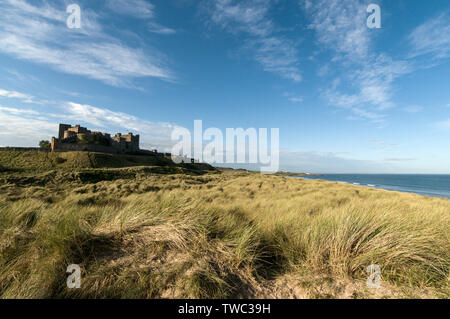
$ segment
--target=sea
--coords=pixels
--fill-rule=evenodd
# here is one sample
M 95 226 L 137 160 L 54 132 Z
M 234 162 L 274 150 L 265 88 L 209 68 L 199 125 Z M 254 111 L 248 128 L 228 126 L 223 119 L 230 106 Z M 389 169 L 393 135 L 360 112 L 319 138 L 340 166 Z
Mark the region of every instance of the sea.
M 427 196 L 449 198 L 450 200 L 450 175 L 438 175 L 416 174 L 322 174 L 324 175 L 310 176 L 303 176 L 300 178 L 311 179 L 319 179 L 347 183 L 359 186 L 363 186 L 388 190 L 395 191 L 414 193 Z

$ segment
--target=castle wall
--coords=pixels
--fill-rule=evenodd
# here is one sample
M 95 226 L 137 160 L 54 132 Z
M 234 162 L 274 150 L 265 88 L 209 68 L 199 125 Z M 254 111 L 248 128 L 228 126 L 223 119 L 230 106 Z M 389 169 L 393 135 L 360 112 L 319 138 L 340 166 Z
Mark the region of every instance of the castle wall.
M 55 139 L 53 137 L 52 142 L 52 150 L 53 152 L 76 151 L 84 151 L 99 152 L 104 153 L 117 154 L 118 150 L 113 147 L 96 144 L 88 144 L 66 143 L 61 143 Z
M 76 136 L 76 133 L 72 131 L 68 130 L 66 130 L 63 135 L 63 138 L 66 139 L 73 136 Z
M 12 147 L 6 146 L 8 147 L 0 147 L 0 151 L 29 151 L 44 152 L 48 152 L 48 149 L 44 149 L 37 147 Z
M 140 150 L 139 145 L 139 135 L 134 135 L 131 133 L 124 135 L 123 135 L 119 133 L 112 138 L 112 145 L 122 152 L 137 152 Z

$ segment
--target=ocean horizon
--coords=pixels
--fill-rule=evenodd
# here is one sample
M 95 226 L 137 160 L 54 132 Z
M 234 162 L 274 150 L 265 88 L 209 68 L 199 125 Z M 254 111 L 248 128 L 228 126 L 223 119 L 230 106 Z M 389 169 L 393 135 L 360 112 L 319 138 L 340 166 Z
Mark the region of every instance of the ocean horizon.
M 450 174 L 320 174 L 322 175 L 300 176 L 291 176 L 307 179 L 320 179 L 330 181 L 346 183 L 355 185 L 387 190 L 394 191 L 413 193 L 426 196 L 447 198 L 450 199 Z

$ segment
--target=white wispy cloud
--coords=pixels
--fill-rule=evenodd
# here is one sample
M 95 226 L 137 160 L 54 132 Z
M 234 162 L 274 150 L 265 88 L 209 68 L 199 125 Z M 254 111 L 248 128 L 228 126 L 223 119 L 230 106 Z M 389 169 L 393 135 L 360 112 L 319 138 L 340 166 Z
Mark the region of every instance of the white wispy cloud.
M 376 160 L 372 159 L 366 160 L 353 158 L 347 155 L 345 157 L 342 153 L 309 151 L 298 151 L 286 149 L 280 149 L 280 171 L 327 174 L 325 173 L 371 173 L 375 174 L 380 173 L 391 173 L 395 174 L 402 173 L 413 173 L 417 172 L 416 163 L 417 159 L 413 158 L 404 157 L 381 158 Z M 259 164 L 240 164 L 242 165 L 224 163 L 216 166 L 221 166 L 238 168 L 242 167 L 247 169 L 256 170 L 260 169 Z M 432 169 L 427 170 L 430 173 L 438 173 L 441 172 Z
M 53 7 L 46 2 L 44 2 L 42 6 L 38 7 L 30 4 L 25 0 L 5 0 L 4 3 L 6 5 L 10 5 L 15 10 L 20 11 L 24 13 L 30 14 L 34 16 L 62 22 L 65 21 L 65 11 L 59 10 Z
M 0 146 L 37 146 L 39 141 L 44 139 L 47 140 L 53 135 L 55 135 L 58 129 L 58 124 L 50 121 L 44 116 L 37 111 L 20 109 L 11 107 L 0 106 Z
M 383 160 L 387 161 L 398 162 L 410 161 L 414 161 L 416 159 L 412 158 L 386 158 Z
M 289 101 L 293 103 L 299 103 L 303 102 L 303 98 L 301 97 L 292 97 L 287 99 L 289 100 Z
M 328 64 L 327 64 L 320 66 L 317 71 L 317 75 L 320 77 L 323 77 L 329 74 L 330 70 L 330 68 Z
M 394 167 L 390 162 L 371 160 L 362 160 L 343 156 L 341 154 L 330 152 L 303 151 L 284 150 L 280 150 L 280 170 L 315 173 L 365 173 L 369 172 L 371 173 L 390 172 L 388 171 L 399 172 L 398 168 Z
M 208 2 L 208 12 L 210 16 L 210 20 L 213 24 L 230 33 L 238 35 L 243 38 L 245 49 L 250 51 L 254 58 L 263 68 L 266 71 L 275 73 L 284 78 L 299 82 L 302 78 L 299 66 L 297 46 L 295 42 L 280 33 L 274 23 L 269 14 L 271 3 L 269 0 L 249 0 L 243 1 L 220 0 L 212 2 Z
M 20 72 L 16 70 L 9 68 L 4 68 L 2 69 L 13 77 L 9 77 L 12 78 L 13 78 L 17 81 L 20 81 L 20 83 L 28 83 L 33 82 L 35 83 L 40 82 L 39 78 L 33 75 Z
M 326 90 L 325 94 L 330 104 L 351 110 L 358 109 L 366 109 L 367 112 L 374 113 L 378 113 L 395 105 L 392 99 L 393 91 L 392 86 L 394 81 L 399 77 L 412 71 L 409 64 L 404 61 L 394 61 L 384 54 L 380 54 L 374 59 L 370 59 L 371 63 L 363 65 L 358 65 L 349 74 L 346 78 L 345 84 L 348 92 L 348 87 L 355 89 L 356 93 L 344 93 L 339 81 Z
M 23 103 L 32 104 L 42 105 L 46 104 L 50 104 L 55 103 L 52 101 L 39 99 L 31 95 L 24 93 L 15 91 L 11 91 L 3 89 L 0 89 L 0 98 L 16 99 Z
M 383 111 L 396 105 L 393 101 L 393 82 L 399 77 L 412 71 L 410 63 L 405 60 L 395 60 L 384 53 L 377 54 L 373 52 L 372 39 L 377 34 L 366 26 L 367 12 L 366 14 L 367 2 L 358 0 L 321 0 L 313 1 L 305 0 L 301 2 L 303 8 L 311 19 L 309 28 L 315 32 L 318 44 L 323 52 L 332 52 L 331 64 L 342 73 L 341 77 L 335 79 L 330 86 L 322 91 L 329 104 L 350 110 L 352 114 L 351 118 L 364 118 L 380 125 L 386 120 Z M 323 69 L 320 73 L 322 76 L 327 74 Z M 327 65 L 327 70 L 331 67 Z
M 372 143 L 372 147 L 371 148 L 375 150 L 386 151 L 390 151 L 400 146 L 398 145 L 400 144 L 385 141 L 377 139 L 373 139 L 369 141 Z
M 299 96 L 294 93 L 288 92 L 284 92 L 283 95 L 285 97 L 291 102 L 294 103 L 300 103 L 304 101 L 304 98 L 301 96 Z
M 79 75 L 98 80 L 114 86 L 133 86 L 131 82 L 133 78 L 154 77 L 166 80 L 173 80 L 173 75 L 166 65 L 164 56 L 153 48 L 151 55 L 148 50 L 131 47 L 105 32 L 99 22 L 98 15 L 87 9 L 82 9 L 82 29 L 70 29 L 66 27 L 65 1 L 61 1 L 52 6 L 46 2 L 41 6 L 36 6 L 22 0 L 6 0 L 0 4 L 0 51 L 16 58 L 50 66 L 54 69 L 67 73 Z
M 377 124 L 379 128 L 380 128 L 384 127 L 384 123 L 385 121 L 386 115 L 382 114 L 376 112 L 368 111 L 364 109 L 356 107 L 349 108 L 353 114 L 347 117 L 349 120 L 365 119 Z
M 9 113 L 14 115 L 25 114 L 35 115 L 39 114 L 38 112 L 33 110 L 27 109 L 21 109 L 9 107 L 5 107 L 0 105 L 0 111 L 8 112 Z
M 122 112 L 112 111 L 106 108 L 95 107 L 90 105 L 80 104 L 72 102 L 66 102 L 63 109 L 69 114 L 68 117 L 72 119 L 78 119 L 86 123 L 93 124 L 100 127 L 114 126 L 128 129 L 136 131 L 141 131 L 150 132 L 161 129 L 163 127 L 170 131 L 176 126 L 169 123 L 155 123 L 143 120 L 135 116 Z
M 145 0 L 107 0 L 106 4 L 108 8 L 117 13 L 124 15 L 128 15 L 138 19 L 146 19 L 148 20 L 156 18 L 155 10 L 155 6 L 151 3 Z M 162 25 L 155 21 L 151 21 L 147 23 L 147 30 L 150 32 L 165 35 L 175 34 L 176 30 Z
M 174 29 L 160 25 L 160 24 L 155 22 L 152 22 L 148 23 L 148 30 L 153 33 L 169 35 L 171 34 L 175 34 L 177 31 Z
M 411 106 L 407 106 L 403 108 L 403 110 L 409 113 L 416 113 L 420 112 L 425 108 L 419 105 L 409 105 Z
M 370 31 L 366 25 L 366 10 L 367 4 L 358 0 L 320 0 L 312 1 L 306 0 L 301 2 L 304 9 L 312 20 L 308 27 L 316 32 L 318 42 L 327 47 L 331 47 L 338 53 L 334 58 L 335 60 L 340 59 L 360 60 L 365 58 L 368 54 L 370 49 Z
M 441 121 L 440 121 L 433 124 L 436 128 L 447 131 L 450 131 L 450 119 L 447 120 Z
M 444 59 L 450 57 L 450 15 L 447 11 L 446 13 L 442 13 L 436 17 L 432 18 L 415 28 L 408 38 L 412 47 L 411 57 L 414 57 L 424 55 L 428 55 L 436 59 Z
M 107 0 L 107 6 L 112 10 L 118 13 L 124 14 L 131 15 L 137 18 L 152 18 L 154 15 L 154 5 L 145 0 Z
M 10 91 L 2 89 L 0 89 L 0 97 L 13 98 L 24 100 L 24 101 L 28 101 L 32 99 L 32 96 L 27 94 L 22 93 L 15 91 Z

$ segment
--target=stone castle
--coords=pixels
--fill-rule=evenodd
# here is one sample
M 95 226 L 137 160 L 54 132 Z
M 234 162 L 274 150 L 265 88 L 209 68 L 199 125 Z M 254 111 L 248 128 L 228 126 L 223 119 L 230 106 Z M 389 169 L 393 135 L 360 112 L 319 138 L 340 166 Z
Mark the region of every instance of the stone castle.
M 109 134 L 95 131 L 91 131 L 86 128 L 79 125 L 73 126 L 66 124 L 60 124 L 58 138 L 52 137 L 51 144 L 51 149 L 53 152 L 64 151 L 87 151 L 109 153 L 115 154 L 132 153 L 140 152 L 139 143 L 139 135 L 134 135 L 131 133 L 124 135 L 117 133 L 113 138 Z

